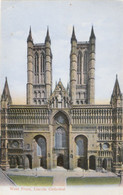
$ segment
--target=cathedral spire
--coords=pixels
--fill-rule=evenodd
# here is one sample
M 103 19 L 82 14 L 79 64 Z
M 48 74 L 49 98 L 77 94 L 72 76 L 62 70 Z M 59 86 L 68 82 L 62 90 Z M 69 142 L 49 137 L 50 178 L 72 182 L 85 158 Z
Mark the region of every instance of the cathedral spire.
M 73 25 L 72 37 L 71 38 L 71 43 L 73 41 L 77 41 L 75 34 L 75 30 Z
M 94 38 L 95 39 L 96 38 L 94 33 L 93 24 L 92 26 L 90 38 Z
M 5 83 L 3 91 L 1 98 L 1 101 L 9 101 L 7 102 L 11 104 L 12 102 L 12 101 L 10 93 L 8 84 L 7 80 L 7 76 L 5 82 Z
M 116 74 L 116 78 L 113 90 L 113 93 L 112 94 L 110 103 L 114 106 L 117 107 L 121 106 L 122 100 L 122 95 L 119 84 L 118 80 L 118 76 Z
M 47 42 L 51 43 L 51 41 L 49 33 L 49 27 L 47 27 L 47 32 L 45 40 L 45 42 Z
M 31 41 L 32 42 L 33 42 L 31 30 L 31 26 L 30 25 L 29 36 L 28 34 L 27 42 Z
M 114 96 L 118 96 L 121 95 L 121 92 L 118 80 L 118 76 L 116 74 L 116 78 L 114 87 L 112 95 L 114 98 Z

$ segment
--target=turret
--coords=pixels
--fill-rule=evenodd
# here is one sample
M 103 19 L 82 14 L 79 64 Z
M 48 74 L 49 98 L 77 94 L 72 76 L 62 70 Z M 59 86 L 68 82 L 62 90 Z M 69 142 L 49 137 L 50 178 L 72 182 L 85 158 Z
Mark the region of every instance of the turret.
M 46 61 L 46 78 L 45 76 L 46 82 L 46 99 L 48 100 L 51 94 L 52 90 L 52 59 L 51 46 L 51 42 L 49 34 L 49 30 L 47 27 L 47 32 L 45 40 L 45 47 Z
M 28 34 L 27 43 L 27 104 L 32 104 L 33 102 L 32 103 L 33 97 L 32 98 L 33 93 L 33 42 L 31 30 L 31 26 L 30 28 L 29 35 Z
M 1 130 L 2 134 L 1 135 L 1 167 L 3 170 L 7 170 L 9 168 L 8 153 L 8 105 L 11 105 L 12 103 L 12 99 L 10 93 L 8 84 L 7 79 L 6 77 L 4 88 L 3 91 L 1 98 L 1 106 L 0 115 L 1 119 L 3 118 L 3 121 L 2 119 L 1 122 Z
M 91 33 L 89 41 L 89 59 L 88 74 L 88 103 L 90 104 L 94 104 L 95 102 L 95 44 L 96 38 L 94 32 L 93 27 L 92 25 Z
M 71 40 L 71 47 L 70 62 L 70 92 L 71 100 L 73 104 L 76 104 L 76 90 L 77 74 L 77 39 L 76 39 L 74 27 L 73 26 L 73 30 Z
M 123 131 L 122 127 L 123 123 L 122 104 L 122 96 L 119 84 L 117 75 L 116 74 L 116 78 L 114 86 L 113 91 L 111 98 L 111 101 L 110 101 L 112 108 L 112 113 L 113 133 L 114 138 L 113 143 L 113 171 L 117 173 L 120 171 L 118 170 L 122 170 L 121 164 L 122 165 L 120 158 L 121 160 L 122 156 L 122 155 L 120 151 L 121 151 L 121 146 L 118 145 L 118 142 L 122 140 L 123 138 L 122 136 L 123 134 L 122 130 Z M 120 135 L 119 133 L 119 127 L 121 127 Z
M 113 107 L 121 107 L 122 105 L 122 95 L 119 84 L 118 80 L 118 76 L 116 74 L 116 79 L 113 91 L 111 98 L 111 101 L 110 102 Z
M 5 82 L 5 83 L 3 91 L 1 98 L 1 108 L 7 108 L 8 105 L 12 104 L 12 99 L 10 93 L 8 84 L 7 80 L 7 76 Z

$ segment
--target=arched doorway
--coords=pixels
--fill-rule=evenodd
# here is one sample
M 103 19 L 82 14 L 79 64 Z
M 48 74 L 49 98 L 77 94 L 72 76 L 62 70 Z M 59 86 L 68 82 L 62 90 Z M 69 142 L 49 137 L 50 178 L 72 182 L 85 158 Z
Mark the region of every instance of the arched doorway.
M 81 168 L 86 169 L 88 168 L 87 161 L 87 147 L 88 143 L 87 139 L 84 135 L 80 135 L 75 138 L 76 148 L 77 165 L 77 166 Z
M 85 157 L 81 157 L 79 158 L 78 159 L 77 166 L 83 169 L 87 169 L 87 159 Z
M 96 168 L 96 163 L 95 156 L 93 155 L 89 157 L 89 168 L 93 170 L 97 169 Z
M 107 159 L 103 159 L 102 167 L 106 170 L 107 168 Z
M 20 162 L 20 160 L 18 156 L 16 156 L 17 167 L 19 168 Z
M 64 162 L 63 155 L 60 154 L 57 159 L 57 166 L 61 166 L 64 167 Z
M 25 158 L 25 168 L 29 168 L 32 169 L 32 156 L 30 155 L 26 155 Z
M 10 168 L 15 168 L 16 166 L 16 161 L 15 156 L 11 156 L 10 159 L 9 164 L 10 162 Z
M 34 150 L 35 152 L 34 163 L 36 167 L 40 167 L 47 168 L 47 152 L 46 141 L 45 137 L 41 135 L 37 135 L 36 137 L 35 135 L 35 144 L 37 144 L 33 147 L 35 148 Z

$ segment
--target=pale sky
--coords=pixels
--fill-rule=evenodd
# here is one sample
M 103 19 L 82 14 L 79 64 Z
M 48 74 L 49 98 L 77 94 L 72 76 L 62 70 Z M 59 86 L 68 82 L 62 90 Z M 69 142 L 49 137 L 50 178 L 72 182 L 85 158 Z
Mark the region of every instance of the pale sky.
M 49 26 L 51 41 L 51 45 L 53 57 L 53 87 L 60 77 L 65 87 L 66 87 L 69 80 L 70 58 L 69 60 L 71 46 L 70 42 L 73 24 L 75 28 L 76 37 L 78 41 L 88 41 L 90 34 L 92 25 L 94 26 L 94 30 L 96 37 L 96 49 L 95 80 L 95 95 L 97 103 L 109 103 L 115 81 L 116 75 L 117 73 L 121 90 L 123 93 L 123 1 L 119 0 L 62 0 L 58 0 L 22 1 L 2 1 L 1 6 L 1 33 L 0 56 L 0 95 L 2 93 L 6 76 L 7 76 L 11 95 L 14 104 L 22 104 L 26 102 L 26 93 L 27 71 L 27 38 L 30 25 L 32 29 L 32 34 L 34 43 L 42 43 L 45 39 L 47 26 Z

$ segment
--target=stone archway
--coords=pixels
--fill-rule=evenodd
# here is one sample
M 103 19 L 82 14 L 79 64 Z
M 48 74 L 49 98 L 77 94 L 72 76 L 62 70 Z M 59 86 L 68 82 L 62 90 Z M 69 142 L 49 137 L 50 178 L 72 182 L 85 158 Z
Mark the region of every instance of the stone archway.
M 77 165 L 79 167 L 83 169 L 87 169 L 86 170 L 88 169 L 87 158 L 87 153 L 88 141 L 86 137 L 87 136 L 81 135 L 77 135 L 79 136 L 75 137 L 76 151 Z
M 106 171 L 107 168 L 107 159 L 103 159 L 102 166 Z
M 25 158 L 25 168 L 29 168 L 32 169 L 32 156 L 30 155 L 26 155 Z
M 33 167 L 40 167 L 47 168 L 47 144 L 46 139 L 45 137 L 41 135 L 38 135 L 34 137 L 33 147 L 34 149 L 34 154 Z
M 89 158 L 89 169 L 95 170 L 96 168 L 96 159 L 94 155 L 91 155 Z
M 80 157 L 79 159 L 78 157 L 77 166 L 83 169 L 86 169 L 87 171 L 87 158 L 83 157 Z
M 64 166 L 64 158 L 62 154 L 60 154 L 57 158 L 57 166 L 65 167 Z

